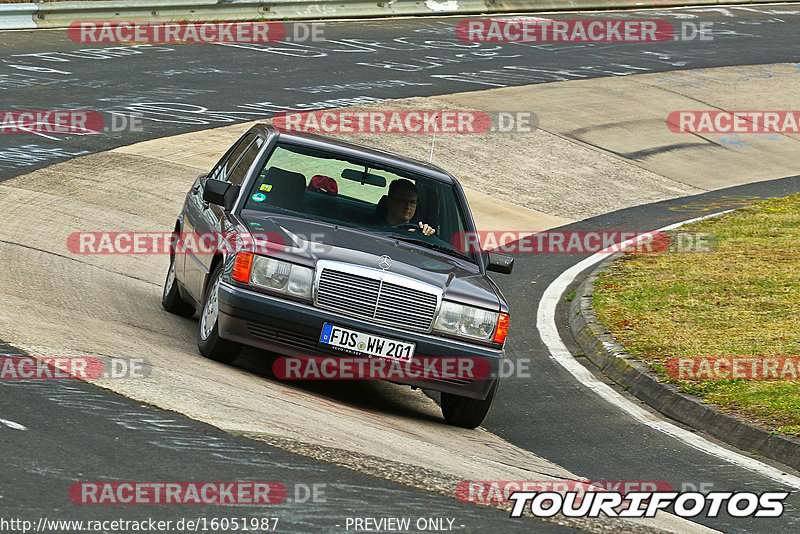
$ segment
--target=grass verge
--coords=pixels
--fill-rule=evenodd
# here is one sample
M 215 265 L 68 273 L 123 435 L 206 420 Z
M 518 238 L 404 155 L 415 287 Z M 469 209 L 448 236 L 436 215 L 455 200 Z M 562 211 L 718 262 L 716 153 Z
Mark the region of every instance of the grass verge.
M 787 372 L 778 375 L 789 380 L 741 379 L 691 380 L 668 363 L 672 358 L 736 358 L 751 365 L 777 358 L 800 358 L 800 193 L 781 199 L 772 199 L 729 214 L 681 227 L 680 232 L 709 232 L 716 235 L 717 249 L 709 253 L 673 253 L 628 255 L 613 263 L 597 280 L 593 301 L 598 317 L 629 353 L 645 362 L 667 381 L 675 383 L 685 392 L 697 395 L 725 411 L 739 414 L 777 433 L 800 435 L 800 377 Z

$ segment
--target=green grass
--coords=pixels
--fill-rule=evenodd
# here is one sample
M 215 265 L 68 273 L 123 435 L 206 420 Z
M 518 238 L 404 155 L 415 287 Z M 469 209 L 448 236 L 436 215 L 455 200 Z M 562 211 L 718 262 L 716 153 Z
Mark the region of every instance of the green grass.
M 599 318 L 628 351 L 648 364 L 667 381 L 677 383 L 683 391 L 697 395 L 726 411 L 739 414 L 778 433 L 800 434 L 800 382 L 794 381 L 758 380 L 678 380 L 666 377 L 666 362 L 675 357 L 800 357 L 800 194 L 782 199 L 772 199 L 732 213 L 682 227 L 680 232 L 710 232 L 717 236 L 717 250 L 711 253 L 643 255 L 625 256 L 610 266 L 597 280 L 593 302 Z

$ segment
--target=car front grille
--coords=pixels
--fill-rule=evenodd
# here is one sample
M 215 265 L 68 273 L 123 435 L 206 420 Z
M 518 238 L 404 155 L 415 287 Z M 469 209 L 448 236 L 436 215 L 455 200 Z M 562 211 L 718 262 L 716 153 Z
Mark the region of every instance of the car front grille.
M 316 295 L 316 303 L 318 307 L 338 312 L 345 315 L 366 319 L 373 322 L 412 330 L 429 331 L 436 313 L 440 297 L 436 288 L 416 281 L 404 283 L 403 277 L 371 269 L 363 269 L 363 273 L 356 273 L 360 268 L 353 266 L 343 270 L 327 266 L 322 268 L 319 276 Z M 418 287 L 407 287 L 413 285 Z

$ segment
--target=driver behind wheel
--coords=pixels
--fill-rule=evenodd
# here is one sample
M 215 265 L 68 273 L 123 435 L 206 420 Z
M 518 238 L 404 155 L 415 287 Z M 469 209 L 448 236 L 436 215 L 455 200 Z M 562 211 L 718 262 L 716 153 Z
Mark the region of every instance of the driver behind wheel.
M 417 189 L 413 182 L 406 179 L 396 179 L 390 183 L 387 199 L 387 210 L 385 222 L 391 226 L 408 225 L 413 217 L 416 211 L 418 195 Z M 433 227 L 420 221 L 418 224 L 420 231 L 427 236 L 432 235 L 436 232 Z M 415 227 L 408 230 L 415 231 Z

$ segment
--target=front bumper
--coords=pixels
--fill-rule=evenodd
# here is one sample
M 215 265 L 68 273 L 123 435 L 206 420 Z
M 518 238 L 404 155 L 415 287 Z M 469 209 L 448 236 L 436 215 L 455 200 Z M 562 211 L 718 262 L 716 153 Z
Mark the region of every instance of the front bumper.
M 456 340 L 423 333 L 414 333 L 373 324 L 301 303 L 232 286 L 223 282 L 219 289 L 219 308 L 218 325 L 220 337 L 240 343 L 292 357 L 326 356 L 333 357 L 349 357 L 349 355 L 319 343 L 323 323 L 332 323 L 342 327 L 386 337 L 416 343 L 415 358 L 482 358 L 488 365 L 490 372 L 487 378 L 465 379 L 461 378 L 395 379 L 390 381 L 476 399 L 486 399 L 494 378 L 498 375 L 501 361 L 504 356 L 503 350 L 473 345 Z

